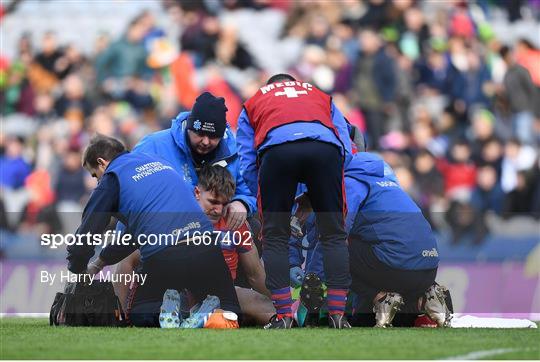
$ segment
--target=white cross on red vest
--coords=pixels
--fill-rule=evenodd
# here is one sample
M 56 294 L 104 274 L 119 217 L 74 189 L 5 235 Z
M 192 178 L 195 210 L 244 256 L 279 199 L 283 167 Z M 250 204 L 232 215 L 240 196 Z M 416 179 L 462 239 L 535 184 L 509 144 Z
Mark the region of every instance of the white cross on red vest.
M 285 87 L 284 89 L 283 87 L 283 92 L 277 92 L 276 91 L 275 96 L 282 96 L 284 95 L 288 97 L 289 98 L 295 98 L 303 94 L 307 95 L 307 90 L 299 91 L 298 91 L 293 87 Z

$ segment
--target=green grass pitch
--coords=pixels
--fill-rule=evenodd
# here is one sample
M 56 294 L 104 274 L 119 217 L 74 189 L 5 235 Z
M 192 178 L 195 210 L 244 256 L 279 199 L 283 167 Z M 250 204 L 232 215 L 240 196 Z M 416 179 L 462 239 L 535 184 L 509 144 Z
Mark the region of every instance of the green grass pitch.
M 277 330 L 269 331 L 252 328 L 236 330 L 184 330 L 93 328 L 50 327 L 46 319 L 1 318 L 0 322 L 1 332 L 0 353 L 1 359 L 217 359 L 442 359 L 465 356 L 473 352 L 503 350 L 507 352 L 484 357 L 490 359 L 540 359 L 540 329 L 499 330 L 489 329 L 412 329 L 399 328 L 391 329 L 355 328 L 351 330 L 331 330 L 324 328 L 313 329 Z M 479 358 L 483 357 L 481 353 L 469 355 Z

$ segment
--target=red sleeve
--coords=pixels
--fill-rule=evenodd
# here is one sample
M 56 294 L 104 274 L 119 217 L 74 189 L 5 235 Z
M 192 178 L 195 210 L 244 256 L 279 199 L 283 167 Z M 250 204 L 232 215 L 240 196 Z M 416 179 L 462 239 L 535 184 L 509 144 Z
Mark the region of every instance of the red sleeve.
M 253 243 L 252 232 L 246 220 L 239 228 L 235 230 L 234 236 L 235 240 L 235 246 L 238 253 L 245 253 L 251 251 L 253 247 L 252 244 Z

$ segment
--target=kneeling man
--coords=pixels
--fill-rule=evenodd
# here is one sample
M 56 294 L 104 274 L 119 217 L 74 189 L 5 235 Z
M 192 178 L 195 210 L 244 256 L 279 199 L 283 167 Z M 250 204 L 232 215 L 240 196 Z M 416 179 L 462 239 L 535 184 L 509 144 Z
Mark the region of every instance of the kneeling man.
M 352 280 L 351 289 L 359 296 L 355 311 L 361 316 L 375 312 L 377 328 L 390 326 L 395 315 L 399 311 L 409 314 L 426 313 L 439 326 L 449 326 L 450 313 L 446 305 L 444 288 L 435 283 L 439 259 L 436 241 L 430 226 L 415 203 L 398 184 L 393 172 L 379 156 L 366 152 L 354 154 L 345 171 L 345 182 L 348 212 L 346 219 L 346 229 L 348 233 L 350 266 Z M 306 214 L 310 206 L 303 196 L 299 203 L 300 207 L 299 214 Z M 323 258 L 318 249 L 319 245 L 315 242 L 312 259 Z M 322 276 L 322 270 L 311 270 L 307 271 Z M 311 261 L 310 266 L 321 264 Z M 329 305 L 333 302 L 328 300 Z
M 166 289 L 190 289 L 196 298 L 203 299 L 208 295 L 216 295 L 220 300 L 222 309 L 236 313 L 240 312 L 238 302 L 231 277 L 218 244 L 196 245 L 189 241 L 194 232 L 211 234 L 213 230 L 211 222 L 202 211 L 188 186 L 183 182 L 183 178 L 165 161 L 156 156 L 143 153 L 128 153 L 120 142 L 113 138 L 98 136 L 91 141 L 83 156 L 83 166 L 100 182 L 92 194 L 84 211 L 81 226 L 77 229 L 78 234 L 100 234 L 104 232 L 112 216 L 116 216 L 126 227 L 132 237 L 131 243 L 114 243 L 103 248 L 96 261 L 86 265 L 95 252 L 91 239 L 83 245 L 72 245 L 68 247 L 68 269 L 73 272 L 95 274 L 105 266 L 115 264 L 138 249 L 141 256 L 142 273 L 147 275 L 147 281 L 137 289 L 130 318 L 135 326 L 159 326 L 159 308 Z M 155 243 L 145 239 L 152 235 L 164 235 L 175 241 Z

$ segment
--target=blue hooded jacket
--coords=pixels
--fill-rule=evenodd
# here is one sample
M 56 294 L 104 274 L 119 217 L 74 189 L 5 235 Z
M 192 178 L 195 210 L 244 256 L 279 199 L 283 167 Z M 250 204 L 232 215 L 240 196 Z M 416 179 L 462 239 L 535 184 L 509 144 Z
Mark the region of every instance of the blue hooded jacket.
M 430 226 L 415 203 L 401 188 L 393 171 L 379 156 L 366 152 L 361 152 L 353 156 L 345 171 L 345 179 L 348 213 L 346 220 L 346 229 L 349 235 L 349 242 L 351 246 L 356 242 L 367 242 L 373 245 L 374 252 L 380 261 L 396 269 L 411 270 L 431 269 L 437 267 L 439 260 L 436 241 Z M 317 232 L 311 232 L 307 230 L 307 236 L 311 255 L 306 262 L 306 272 L 313 272 L 325 279 L 322 267 L 322 248 L 318 245 Z M 291 265 L 299 265 L 303 264 L 303 258 L 291 241 L 289 257 Z M 315 224 L 310 224 L 305 226 L 317 229 Z
M 150 154 L 155 154 L 172 164 L 173 168 L 183 176 L 185 182 L 191 185 L 192 189 L 197 185 L 198 179 L 190 148 L 187 139 L 186 120 L 191 112 L 181 112 L 172 122 L 171 128 L 153 133 L 143 138 L 134 148 L 133 152 L 141 151 Z M 236 190 L 233 200 L 237 200 L 243 202 L 248 208 L 248 213 L 253 214 L 256 210 L 256 199 L 251 193 L 244 180 L 240 171 L 240 161 L 238 157 L 236 141 L 234 136 L 228 124 L 225 133 L 217 148 L 214 161 L 213 159 L 211 164 L 217 164 L 227 168 L 236 182 Z
M 380 261 L 393 268 L 408 270 L 415 270 L 432 269 L 438 266 L 439 259 L 436 240 L 429 224 L 414 201 L 402 190 L 398 183 L 385 176 L 385 167 L 384 162 L 379 156 L 365 152 L 354 155 L 345 172 L 347 199 L 349 210 L 346 221 L 350 246 L 357 242 L 364 242 L 372 244 L 374 252 Z M 368 190 L 367 196 L 359 193 L 363 188 Z

